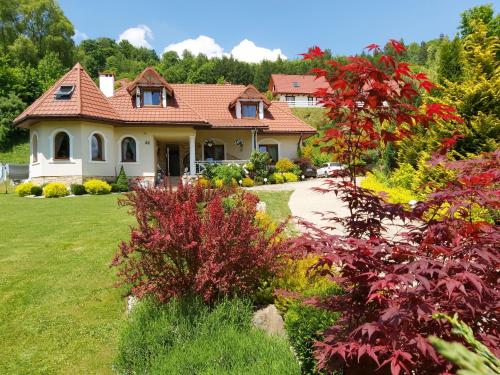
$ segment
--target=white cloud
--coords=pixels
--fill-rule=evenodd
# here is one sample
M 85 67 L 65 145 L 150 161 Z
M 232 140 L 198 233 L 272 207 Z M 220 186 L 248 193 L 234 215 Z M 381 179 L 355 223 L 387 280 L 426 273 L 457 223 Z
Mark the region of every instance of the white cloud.
M 84 40 L 89 38 L 87 34 L 78 30 L 79 29 L 75 29 L 75 33 L 73 37 L 74 42 L 78 44 L 79 43 Z
M 147 39 L 151 40 L 154 38 L 152 30 L 146 25 L 139 25 L 136 27 L 129 28 L 120 34 L 118 41 L 126 40 L 136 47 L 145 47 L 151 49 L 152 47 Z
M 268 60 L 273 61 L 277 60 L 278 56 L 284 59 L 288 58 L 282 53 L 281 49 L 273 49 L 273 50 L 258 46 L 253 42 L 247 39 L 244 39 L 237 45 L 231 50 L 231 55 L 236 59 L 241 61 L 258 63 L 263 60 Z
M 175 51 L 180 57 L 185 49 L 195 55 L 202 54 L 206 55 L 208 58 L 217 57 L 223 57 L 223 48 L 216 43 L 214 39 L 204 35 L 200 35 L 195 39 L 187 39 L 178 43 L 174 43 L 169 45 L 165 47 L 164 52 L 171 51 Z
M 225 53 L 223 48 L 212 38 L 204 35 L 200 35 L 195 39 L 189 39 L 176 43 L 171 44 L 164 48 L 164 52 L 171 51 L 175 51 L 180 57 L 185 50 L 190 51 L 193 55 L 204 54 L 209 58 L 216 57 L 228 56 L 232 55 L 237 60 L 248 62 L 259 62 L 265 59 L 275 61 L 279 56 L 283 59 L 288 58 L 282 53 L 281 49 L 273 49 L 273 50 L 258 46 L 253 42 L 247 39 L 243 40 L 231 50 L 231 53 Z

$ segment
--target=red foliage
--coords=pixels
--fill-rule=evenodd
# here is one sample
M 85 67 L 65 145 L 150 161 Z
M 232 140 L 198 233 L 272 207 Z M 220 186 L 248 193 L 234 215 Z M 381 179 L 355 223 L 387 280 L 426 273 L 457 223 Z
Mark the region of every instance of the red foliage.
M 495 353 L 499 354 L 500 336 L 498 318 L 500 295 L 498 284 L 500 264 L 499 250 L 500 234 L 496 225 L 485 222 L 472 222 L 469 215 L 470 203 L 494 209 L 499 207 L 499 172 L 489 171 L 498 162 L 498 156 L 487 155 L 481 159 L 453 163 L 454 168 L 461 168 L 462 173 L 476 173 L 467 177 L 459 177 L 456 182 L 432 194 L 427 202 L 421 203 L 411 212 L 412 222 L 405 237 L 396 241 L 391 241 L 371 232 L 369 239 L 327 235 L 324 231 L 314 230 L 291 243 L 295 249 L 323 255 L 314 268 L 331 277 L 344 288 L 344 294 L 327 298 L 309 298 L 309 303 L 344 313 L 335 325 L 325 332 L 324 339 L 315 346 L 319 365 L 329 370 L 343 369 L 345 374 L 369 373 L 379 368 L 394 375 L 414 370 L 419 374 L 436 374 L 451 370 L 451 365 L 437 355 L 425 338 L 438 332 L 441 337 L 452 339 L 449 324 L 431 318 L 434 313 L 458 314 Z M 450 204 L 442 218 L 423 221 L 423 215 L 430 209 L 442 209 L 443 201 Z M 384 203 L 375 203 L 376 197 L 368 205 L 375 205 L 375 211 L 383 212 Z
M 131 232 L 131 240 L 127 243 L 123 241 L 111 265 L 119 267 L 118 274 L 124 284 L 131 287 L 131 293 L 141 298 L 147 294 L 155 295 L 159 300 L 164 301 L 178 295 L 200 295 L 210 304 L 223 295 L 244 295 L 252 292 L 262 278 L 277 270 L 280 265 L 282 249 L 275 239 L 283 228 L 279 227 L 271 237 L 266 230 L 255 225 L 256 204 L 258 200 L 253 194 L 218 189 L 214 190 L 205 189 L 200 186 L 184 186 L 180 184 L 176 190 L 137 187 L 121 204 L 130 206 L 138 224 Z
M 500 262 L 498 245 L 500 238 L 497 224 L 471 221 L 471 206 L 479 206 L 493 211 L 499 208 L 499 190 L 498 154 L 486 155 L 475 160 L 449 163 L 448 167 L 457 170 L 457 179 L 429 196 L 428 200 L 412 209 L 385 203 L 381 198 L 356 185 L 356 164 L 367 151 L 409 136 L 415 123 L 430 126 L 435 120 L 460 121 L 452 107 L 436 103 L 422 108 L 417 105 L 421 89 L 429 90 L 434 86 L 424 74 L 411 72 L 408 65 L 382 53 L 379 47 L 371 44 L 368 49 L 374 51 L 378 64 L 365 57 L 350 57 L 346 65 L 332 60 L 326 63 L 330 70 L 326 75 L 332 90 L 318 92 L 336 129 L 326 132 L 324 140 L 334 140 L 332 148 L 340 157 L 339 161 L 349 166 L 349 181 L 331 181 L 323 191 L 336 193 L 349 207 L 349 217 L 331 218 L 334 223 L 341 224 L 347 232 L 346 236 L 330 235 L 306 223 L 310 232 L 290 241 L 291 248 L 299 252 L 304 251 L 319 254 L 321 259 L 312 269 L 336 280 L 346 293 L 326 298 L 310 298 L 309 303 L 343 313 L 333 327 L 325 331 L 323 342 L 316 343 L 316 354 L 320 367 L 329 371 L 342 370 L 344 374 L 390 373 L 396 375 L 401 373 L 436 374 L 451 371 L 451 365 L 436 354 L 426 337 L 437 332 L 446 339 L 451 338 L 448 322 L 432 319 L 434 312 L 457 313 L 481 338 L 492 350 L 498 352 L 499 336 L 498 314 L 500 295 L 498 285 Z M 394 239 L 384 238 L 385 224 L 397 218 L 404 220 L 407 233 Z M 398 53 L 405 48 L 396 41 L 390 41 L 394 51 Z M 441 215 L 429 218 L 429 211 L 439 211 Z

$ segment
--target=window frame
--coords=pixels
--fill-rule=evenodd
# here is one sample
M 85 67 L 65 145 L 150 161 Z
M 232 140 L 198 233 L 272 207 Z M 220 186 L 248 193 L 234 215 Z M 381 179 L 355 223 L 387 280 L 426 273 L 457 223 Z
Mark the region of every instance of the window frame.
M 259 116 L 259 102 L 247 101 L 249 102 L 244 101 L 242 102 L 241 103 L 241 118 L 258 118 Z M 255 116 L 244 116 L 244 106 L 255 107 Z
M 31 164 L 37 164 L 39 163 L 38 154 L 38 133 L 34 132 L 31 138 L 31 158 L 32 156 Z
M 121 163 L 125 163 L 129 164 L 138 163 L 139 157 L 138 146 L 139 144 L 136 138 L 130 135 L 124 135 L 119 141 L 119 159 Z M 128 138 L 129 138 L 133 140 L 135 145 L 135 157 L 133 161 L 129 160 L 124 160 L 123 155 L 123 145 L 124 141 Z
M 89 139 L 89 162 L 96 163 L 100 163 L 107 162 L 108 157 L 107 152 L 107 138 L 101 132 L 95 131 L 90 134 Z M 102 158 L 100 159 L 94 159 L 93 156 L 93 147 L 92 143 L 94 136 L 100 137 L 102 150 L 101 149 Z
M 276 147 L 277 151 L 277 158 L 275 161 L 273 158 L 273 163 L 275 163 L 280 159 L 281 155 L 281 146 L 280 142 L 273 138 L 263 138 L 263 139 L 257 141 L 257 149 L 260 153 L 261 151 L 260 147 L 267 147 L 271 146 L 272 147 Z M 271 154 L 266 150 L 265 152 L 267 152 L 271 157 L 272 158 Z
M 295 102 L 295 95 L 285 95 L 285 101 L 288 102 L 292 101 Z
M 57 161 L 69 161 L 71 160 L 72 150 L 72 145 L 71 138 L 68 132 L 64 130 L 59 130 L 58 132 L 57 130 L 53 136 L 53 159 Z M 66 136 L 68 144 L 68 156 L 66 157 L 61 157 L 57 155 L 58 151 L 57 149 L 56 151 L 57 143 L 56 145 L 57 138 L 60 134 L 64 134 Z
M 140 91 L 141 93 L 141 107 L 151 107 L 155 108 L 158 107 L 162 107 L 163 97 L 163 92 L 162 88 L 158 87 L 141 87 Z M 158 92 L 159 94 L 159 100 L 158 104 L 145 104 L 144 97 L 145 92 Z

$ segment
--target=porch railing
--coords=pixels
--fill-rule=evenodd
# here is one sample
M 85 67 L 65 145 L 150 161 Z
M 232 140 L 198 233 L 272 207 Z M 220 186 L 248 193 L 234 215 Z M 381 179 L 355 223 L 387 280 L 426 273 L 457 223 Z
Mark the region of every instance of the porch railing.
M 214 160 L 210 161 L 197 161 L 195 162 L 195 166 L 196 174 L 201 174 L 205 170 L 207 165 L 222 164 L 234 164 L 241 165 L 241 166 L 249 162 L 249 160 Z

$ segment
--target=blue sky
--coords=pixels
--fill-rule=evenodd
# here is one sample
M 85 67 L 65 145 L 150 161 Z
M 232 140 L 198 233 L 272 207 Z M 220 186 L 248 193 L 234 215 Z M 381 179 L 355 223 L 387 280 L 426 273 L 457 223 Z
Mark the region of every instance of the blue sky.
M 292 59 L 312 45 L 319 45 L 323 48 L 330 48 L 334 54 L 354 54 L 372 42 L 382 44 L 390 38 L 403 38 L 406 42 L 427 40 L 438 37 L 441 33 L 451 35 L 456 34 L 461 12 L 473 6 L 483 4 L 489 1 L 461 0 L 360 0 L 338 1 L 334 0 L 298 1 L 293 0 L 197 1 L 188 0 L 178 1 L 153 1 L 60 0 L 60 5 L 77 30 L 76 40 L 106 36 L 117 40 L 126 39 L 137 45 L 152 47 L 160 54 L 166 49 L 181 51 L 186 48 L 212 56 L 232 53 L 237 58 L 248 61 L 256 61 L 265 57 L 272 59 L 279 54 Z M 500 0 L 490 1 L 498 13 Z

